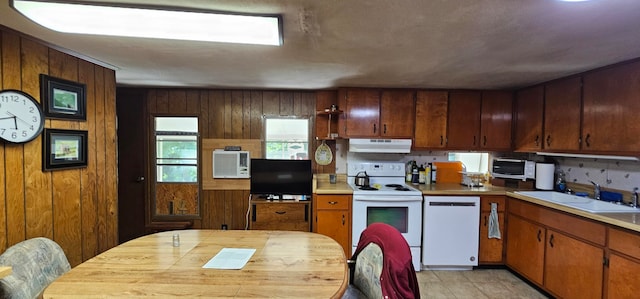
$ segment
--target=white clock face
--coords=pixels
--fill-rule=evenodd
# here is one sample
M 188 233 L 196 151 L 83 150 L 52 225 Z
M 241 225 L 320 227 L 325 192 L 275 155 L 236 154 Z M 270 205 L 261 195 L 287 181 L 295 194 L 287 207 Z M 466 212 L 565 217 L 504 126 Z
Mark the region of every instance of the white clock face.
M 0 92 L 0 138 L 12 143 L 24 143 L 33 140 L 42 132 L 44 124 L 44 118 L 42 110 L 38 102 L 29 95 L 21 91 L 15 90 L 4 90 Z

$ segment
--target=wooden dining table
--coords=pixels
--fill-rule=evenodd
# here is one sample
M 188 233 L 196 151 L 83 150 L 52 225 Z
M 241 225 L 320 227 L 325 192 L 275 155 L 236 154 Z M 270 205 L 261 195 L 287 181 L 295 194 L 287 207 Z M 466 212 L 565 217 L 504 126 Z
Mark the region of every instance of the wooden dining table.
M 336 241 L 324 235 L 308 232 L 244 230 L 195 230 L 186 230 L 162 232 L 141 237 L 122 244 L 100 254 L 75 267 L 48 286 L 43 294 L 43 298 L 197 298 L 263 298 L 268 297 L 291 298 L 340 298 L 348 286 L 348 269 L 343 249 Z M 205 264 L 224 248 L 252 248 L 257 250 L 241 269 L 232 270 L 203 268 Z M 179 246 L 173 247 L 173 234 L 179 234 Z

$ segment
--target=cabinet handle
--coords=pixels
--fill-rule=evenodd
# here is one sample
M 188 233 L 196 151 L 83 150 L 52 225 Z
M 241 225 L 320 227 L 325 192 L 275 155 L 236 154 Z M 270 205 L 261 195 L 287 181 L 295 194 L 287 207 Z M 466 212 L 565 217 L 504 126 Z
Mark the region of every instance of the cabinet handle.
M 136 178 L 136 182 L 142 182 L 146 179 L 145 178 L 144 176 L 140 176 Z
M 542 241 L 541 238 L 541 234 L 542 232 L 539 228 L 537 236 L 537 240 L 540 242 Z
M 590 134 L 587 134 L 585 139 L 585 143 L 587 147 L 590 147 Z
M 554 247 L 554 237 L 553 233 L 550 237 L 549 243 L 552 248 Z
M 442 135 L 440 137 L 440 145 L 443 145 L 444 139 Z
M 342 218 L 342 224 L 344 227 L 345 223 L 345 216 L 343 213 Z
M 383 134 L 387 134 L 387 126 L 385 123 L 383 126 Z
M 550 146 L 551 137 L 549 134 L 546 139 L 546 142 L 547 146 Z
M 486 228 L 487 224 L 487 217 L 485 214 L 484 219 L 484 225 Z
M 377 132 L 377 128 L 375 122 L 373 125 L 373 133 L 375 134 Z
M 473 140 L 473 144 L 475 147 L 476 143 L 476 137 L 474 134 Z
M 487 136 L 485 136 L 487 135 L 483 136 L 483 146 L 486 146 L 487 144 Z
M 535 146 L 539 146 L 539 139 L 540 139 L 539 135 L 536 135 L 534 142 Z
M 331 201 L 327 203 L 331 205 L 335 205 L 339 202 L 335 201 Z
M 281 215 L 286 214 L 286 211 L 275 211 L 275 213 Z

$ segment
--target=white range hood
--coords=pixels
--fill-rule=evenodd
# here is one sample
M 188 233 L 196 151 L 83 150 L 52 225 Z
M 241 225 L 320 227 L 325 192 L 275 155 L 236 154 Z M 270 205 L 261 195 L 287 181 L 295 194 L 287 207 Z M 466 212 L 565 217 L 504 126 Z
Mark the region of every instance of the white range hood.
M 411 149 L 412 139 L 349 139 L 349 152 L 372 153 L 410 153 Z

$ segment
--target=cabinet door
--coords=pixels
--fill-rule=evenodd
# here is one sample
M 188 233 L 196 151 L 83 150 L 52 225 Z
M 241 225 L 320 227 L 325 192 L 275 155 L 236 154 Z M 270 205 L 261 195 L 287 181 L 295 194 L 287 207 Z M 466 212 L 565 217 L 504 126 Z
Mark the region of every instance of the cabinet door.
M 638 111 L 640 111 L 640 89 L 640 62 L 636 62 L 625 65 L 585 74 L 583 81 L 583 127 L 582 131 L 583 139 L 582 150 L 589 151 L 630 152 L 637 152 L 640 146 L 640 122 L 638 122 Z
M 494 91 L 482 92 L 481 125 L 481 135 L 480 148 L 488 150 L 511 150 L 512 140 L 512 133 L 513 97 L 511 92 Z
M 316 221 L 317 233 L 319 233 L 331 237 L 343 247 L 346 257 L 350 257 L 351 250 L 349 234 L 350 213 L 346 210 L 318 210 L 316 216 Z
M 447 147 L 451 149 L 473 149 L 478 148 L 479 144 L 480 126 L 481 98 L 481 93 L 472 91 L 459 91 L 455 92 L 450 92 L 449 97 L 448 132 L 448 140 Z
M 380 120 L 381 128 L 380 135 L 383 137 L 410 138 L 414 137 L 415 103 L 414 92 L 410 90 L 386 90 L 381 93 L 380 114 Z
M 380 135 L 380 126 L 379 122 L 380 116 L 380 92 L 376 89 L 348 89 L 345 93 L 345 109 L 344 114 L 346 119 L 345 134 L 346 137 L 376 137 Z
M 479 249 L 478 260 L 479 264 L 503 264 L 503 243 L 502 239 L 490 238 L 487 236 L 489 231 L 488 227 L 490 212 L 482 212 L 481 215 Z M 504 217 L 505 215 L 502 211 L 498 213 L 498 223 L 501 233 L 503 239 L 504 237 Z
M 543 283 L 544 259 L 544 249 L 546 232 L 544 228 L 516 216 L 509 214 L 507 222 L 507 233 L 506 264 L 516 271 L 524 276 L 531 281 L 541 286 Z
M 582 101 L 581 96 L 582 86 L 582 80 L 580 76 L 553 82 L 545 85 L 544 130 L 545 134 L 543 147 L 547 150 L 580 150 L 580 132 Z
M 608 274 L 606 283 L 607 287 L 607 294 L 606 298 L 612 299 L 617 298 L 637 298 L 640 293 L 640 285 L 638 282 L 638 273 L 640 273 L 640 261 L 629 259 L 616 254 L 610 254 L 609 261 Z
M 416 98 L 415 129 L 415 148 L 444 148 L 446 145 L 445 140 L 447 133 L 448 95 L 447 91 L 418 91 Z
M 538 86 L 521 90 L 516 93 L 516 107 L 515 118 L 516 124 L 514 140 L 515 151 L 534 152 L 542 149 L 542 144 L 543 134 L 542 130 L 543 118 L 544 93 L 543 86 Z
M 602 294 L 603 270 L 603 263 L 604 253 L 603 249 L 561 234 L 553 230 L 547 230 L 545 266 L 545 287 L 551 292 L 561 298 L 601 298 Z

